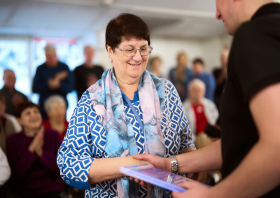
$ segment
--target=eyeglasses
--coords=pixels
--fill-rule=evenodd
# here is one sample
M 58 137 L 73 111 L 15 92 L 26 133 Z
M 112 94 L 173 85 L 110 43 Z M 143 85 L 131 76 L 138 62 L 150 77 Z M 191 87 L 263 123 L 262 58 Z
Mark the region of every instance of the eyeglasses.
M 139 49 L 123 49 L 122 49 L 115 47 L 124 53 L 122 54 L 125 56 L 131 57 L 136 55 L 137 51 L 138 50 L 139 50 L 139 51 L 142 56 L 145 56 L 150 55 L 153 49 L 151 46 L 146 47 L 146 46 Z

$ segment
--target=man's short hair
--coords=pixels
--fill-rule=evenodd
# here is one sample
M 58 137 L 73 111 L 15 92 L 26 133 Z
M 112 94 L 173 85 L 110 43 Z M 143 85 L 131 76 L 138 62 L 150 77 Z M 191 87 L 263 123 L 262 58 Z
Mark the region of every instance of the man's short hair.
M 94 51 L 95 51 L 94 47 L 90 45 L 88 45 L 84 46 L 84 50 L 83 48 L 84 51 L 89 48 L 90 48 Z
M 204 66 L 204 62 L 201 58 L 197 58 L 193 60 L 193 64 L 197 64 L 198 63 Z
M 15 116 L 18 118 L 20 118 L 23 111 L 28 108 L 33 108 L 33 107 L 37 108 L 40 112 L 40 110 L 39 106 L 29 101 L 25 101 L 21 103 L 16 107 L 16 112 Z
M 3 75 L 4 75 L 8 72 L 13 72 L 14 74 L 14 71 L 10 69 L 5 69 Z
M 47 44 L 44 49 L 45 53 L 51 52 L 55 52 L 56 54 L 56 49 L 54 45 L 52 44 Z

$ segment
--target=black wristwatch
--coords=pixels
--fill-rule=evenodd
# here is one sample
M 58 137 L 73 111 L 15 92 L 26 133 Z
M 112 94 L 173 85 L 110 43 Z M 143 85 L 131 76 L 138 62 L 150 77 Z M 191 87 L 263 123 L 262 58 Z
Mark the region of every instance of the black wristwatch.
M 171 156 L 170 156 L 172 171 L 172 173 L 177 174 L 178 174 L 178 165 L 177 160 L 175 155 Z

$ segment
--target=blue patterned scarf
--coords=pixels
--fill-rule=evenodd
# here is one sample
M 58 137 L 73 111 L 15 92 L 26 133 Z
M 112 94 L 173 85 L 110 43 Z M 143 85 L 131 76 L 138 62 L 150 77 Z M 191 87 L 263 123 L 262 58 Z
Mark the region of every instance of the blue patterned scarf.
M 95 85 L 90 87 L 90 96 L 93 107 L 98 117 L 99 122 L 101 123 L 106 131 L 106 141 L 105 152 L 111 157 L 119 157 L 130 156 L 134 154 L 138 154 L 138 150 L 133 128 L 126 113 L 121 92 L 114 74 L 113 69 L 109 69 L 104 72 L 101 79 Z M 151 153 L 163 157 L 165 153 L 165 147 L 163 135 L 161 128 L 161 121 L 163 109 L 164 93 L 164 85 L 161 80 L 157 78 L 145 70 L 141 78 L 138 89 L 140 104 L 143 115 L 143 120 L 145 139 L 145 153 Z M 120 177 L 117 181 L 117 185 L 118 197 L 123 198 L 134 198 L 138 197 L 139 185 L 133 181 L 127 180 Z M 148 189 L 148 197 L 155 197 L 162 198 L 162 189 L 155 187 L 155 190 Z

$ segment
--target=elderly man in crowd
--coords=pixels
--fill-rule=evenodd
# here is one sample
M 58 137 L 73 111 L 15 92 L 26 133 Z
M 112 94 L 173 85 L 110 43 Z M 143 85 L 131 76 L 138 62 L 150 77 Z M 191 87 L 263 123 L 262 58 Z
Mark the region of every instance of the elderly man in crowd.
M 15 89 L 16 77 L 14 71 L 10 70 L 11 69 L 6 69 L 3 76 L 4 84 L 3 88 L 0 91 L 0 95 L 1 95 L 5 98 L 6 104 L 6 113 L 13 115 L 15 115 L 16 110 L 16 106 L 23 101 L 27 101 L 28 100 L 26 96 L 22 93 L 18 91 Z
M 84 54 L 85 60 L 83 64 L 75 68 L 74 72 L 75 80 L 75 88 L 77 92 L 78 101 L 80 99 L 82 95 L 86 90 L 89 87 L 93 84 L 95 84 L 101 77 L 104 71 L 103 67 L 99 65 L 95 65 L 93 62 L 95 52 L 92 46 L 86 46 L 84 49 Z
M 44 103 L 45 99 L 52 95 L 56 94 L 60 95 L 67 101 L 66 97 L 68 93 L 70 93 L 73 89 L 74 80 L 68 66 L 60 61 L 59 63 L 56 53 L 56 48 L 52 45 L 48 44 L 44 49 L 45 50 L 46 60 L 42 65 L 38 66 L 34 79 L 32 88 L 34 93 L 38 93 L 40 95 L 39 102 L 40 110 L 42 113 L 43 119 L 47 118 L 47 116 L 44 107 Z
M 198 136 L 198 141 L 196 141 L 196 148 L 200 148 L 197 143 L 201 142 L 199 137 L 203 137 L 205 136 L 204 132 L 206 127 L 208 123 L 212 125 L 214 125 L 219 115 L 218 111 L 214 103 L 208 99 L 205 98 L 205 94 L 206 88 L 205 84 L 199 79 L 193 79 L 188 85 L 188 100 L 184 101 L 183 106 L 186 113 L 187 118 L 190 124 L 191 130 L 193 134 L 194 137 Z M 199 144 L 202 146 L 204 145 Z

